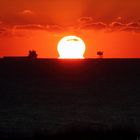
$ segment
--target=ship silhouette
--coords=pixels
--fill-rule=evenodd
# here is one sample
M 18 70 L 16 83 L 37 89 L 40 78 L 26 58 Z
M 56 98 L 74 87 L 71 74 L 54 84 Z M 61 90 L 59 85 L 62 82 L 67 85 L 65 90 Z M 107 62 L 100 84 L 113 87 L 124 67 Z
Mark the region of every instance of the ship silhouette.
M 38 55 L 36 51 L 34 50 L 29 50 L 28 55 L 26 56 L 5 56 L 2 58 L 10 60 L 12 59 L 13 60 L 22 60 L 20 59 L 25 60 L 29 60 L 27 59 L 32 60 L 33 60 L 37 59 Z

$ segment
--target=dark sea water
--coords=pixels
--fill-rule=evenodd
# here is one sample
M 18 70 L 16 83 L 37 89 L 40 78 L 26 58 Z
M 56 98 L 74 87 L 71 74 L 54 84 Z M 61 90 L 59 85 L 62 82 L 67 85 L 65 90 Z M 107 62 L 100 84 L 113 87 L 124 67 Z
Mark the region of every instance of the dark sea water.
M 129 129 L 137 131 L 140 133 L 140 59 L 101 59 L 103 60 L 95 59 L 73 60 L 46 59 L 30 60 L 0 60 L 0 135 L 21 136 L 30 136 L 44 134 L 44 133 L 49 134 L 64 133 L 76 129 L 80 130 L 86 129 L 95 130 L 100 129 L 110 131 L 114 129 L 121 130 Z

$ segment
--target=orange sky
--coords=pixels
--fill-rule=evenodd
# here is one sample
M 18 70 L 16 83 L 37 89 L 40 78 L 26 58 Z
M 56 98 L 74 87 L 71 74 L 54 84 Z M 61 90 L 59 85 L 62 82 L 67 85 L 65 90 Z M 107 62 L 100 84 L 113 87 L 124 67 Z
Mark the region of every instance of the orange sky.
M 87 48 L 86 52 L 85 57 L 89 58 L 93 58 L 97 57 L 96 54 L 97 51 L 104 51 L 104 57 L 111 58 L 140 58 L 140 1 L 138 0 L 97 0 L 31 0 L 11 0 L 1 0 L 0 3 L 0 57 L 7 56 L 12 56 L 27 55 L 30 49 L 35 49 L 38 53 L 40 57 L 45 57 L 54 58 L 58 57 L 57 46 L 58 41 L 63 37 L 67 35 L 76 35 L 80 37 L 85 41 Z

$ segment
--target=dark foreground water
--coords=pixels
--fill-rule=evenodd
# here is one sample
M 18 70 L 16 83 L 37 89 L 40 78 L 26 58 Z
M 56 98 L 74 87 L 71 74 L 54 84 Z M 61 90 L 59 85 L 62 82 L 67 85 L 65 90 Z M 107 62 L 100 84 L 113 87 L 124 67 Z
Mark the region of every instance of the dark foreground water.
M 92 59 L 84 60 L 69 60 L 41 59 L 32 61 L 26 60 L 0 60 L 0 61 L 0 136 L 5 137 L 33 137 L 50 135 L 67 134 L 71 136 L 76 133 L 81 136 L 85 134 L 89 136 L 99 131 L 100 134 L 106 133 L 113 134 L 124 134 L 126 133 L 131 134 L 131 132 L 140 133 L 140 59 L 110 59 L 96 60 Z

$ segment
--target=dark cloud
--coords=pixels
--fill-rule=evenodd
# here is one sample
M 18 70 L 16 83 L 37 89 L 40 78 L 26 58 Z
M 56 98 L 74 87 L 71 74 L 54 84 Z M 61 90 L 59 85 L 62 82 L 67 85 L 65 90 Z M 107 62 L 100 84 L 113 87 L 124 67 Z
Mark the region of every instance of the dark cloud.
M 91 17 L 82 17 L 84 18 L 80 18 L 80 22 L 81 20 L 79 27 L 80 25 L 80 29 L 91 30 L 104 30 L 104 31 L 109 33 L 110 32 L 121 31 L 134 32 L 139 33 L 140 31 L 140 22 L 136 22 L 122 23 L 124 22 L 119 21 L 115 21 L 108 24 L 107 24 L 103 22 L 94 22 L 90 19 L 94 19 Z M 122 19 L 122 17 L 118 17 L 120 21 L 121 19 Z
M 78 19 L 78 22 L 82 23 L 86 23 L 94 21 L 93 20 L 93 18 L 91 17 L 82 17 Z
M 2 25 L 0 25 L 0 37 L 6 37 L 4 36 L 9 37 L 15 37 L 13 36 L 22 37 L 26 37 L 27 35 L 26 36 L 24 31 L 32 31 L 30 30 L 35 31 L 43 31 L 50 32 L 59 33 L 64 32 L 64 28 L 60 27 L 62 26 L 56 25 L 48 25 L 32 24 L 27 24 L 25 25 L 14 25 L 13 27 L 9 26 L 6 26 L 6 27 Z
M 63 27 L 62 27 L 58 25 L 46 25 L 34 24 L 31 24 L 27 25 L 18 25 L 14 26 L 14 29 L 17 30 L 42 30 L 52 32 L 62 32 L 64 30 Z
M 64 32 L 66 29 L 64 27 L 57 25 L 47 25 L 46 28 L 47 31 L 54 32 Z
M 128 27 L 125 28 L 121 30 L 124 31 L 131 32 L 140 33 L 140 28 Z
M 117 21 L 124 19 L 120 16 L 118 18 L 117 16 Z
M 76 31 L 80 29 L 95 31 L 100 31 L 100 30 L 110 33 L 108 32 L 122 31 L 129 32 L 133 32 L 140 33 L 140 22 L 134 22 L 124 23 L 120 21 L 115 21 L 108 24 L 107 24 L 103 22 L 93 22 L 93 18 L 91 17 L 83 17 L 78 20 L 79 22 L 80 20 L 79 24 L 67 26 L 63 26 L 52 24 L 19 24 L 11 26 L 5 26 L 4 21 L 0 21 L 0 36 L 23 36 L 22 33 L 21 35 L 22 31 L 26 30 L 39 31 L 39 30 L 48 32 L 59 33 L 72 31 Z M 21 31 L 21 33 L 19 32 Z
M 106 29 L 107 25 L 105 23 L 101 22 L 93 22 L 87 23 L 88 22 L 84 23 L 83 23 L 80 28 L 80 29 L 91 30 L 101 30 Z
M 117 22 L 112 22 L 109 26 L 109 30 L 114 31 L 123 31 L 134 32 L 138 32 L 136 33 L 140 32 L 140 23 L 138 22 L 132 22 L 124 24 L 125 23 Z
M 4 27 L 0 27 L 0 37 L 9 37 L 13 36 L 13 32 L 9 29 Z
M 130 22 L 132 23 L 128 23 L 124 29 L 122 29 L 123 31 L 132 32 L 140 33 L 140 23 L 138 22 Z
M 24 10 L 21 12 L 20 13 L 20 14 L 25 15 L 29 16 L 27 15 L 33 15 L 35 13 L 31 10 L 26 10 L 28 9 Z
M 3 21 L 0 21 L 0 36 L 4 35 L 7 31 L 7 28 L 3 26 Z
M 122 31 L 122 28 L 123 30 L 126 26 L 127 25 L 121 22 L 115 21 L 109 24 L 107 29 L 106 32 L 113 32 L 118 31 Z
M 6 32 L 7 30 L 4 28 L 0 28 L 0 34 L 2 34 Z
M 128 23 L 127 26 L 129 27 L 140 28 L 140 22 L 130 22 L 132 23 Z
M 30 24 L 26 25 L 15 25 L 14 28 L 16 30 L 45 30 L 46 29 L 45 26 L 37 24 Z
M 109 27 L 115 29 L 113 28 L 118 29 L 125 27 L 126 25 L 120 22 L 112 22 L 109 26 Z

